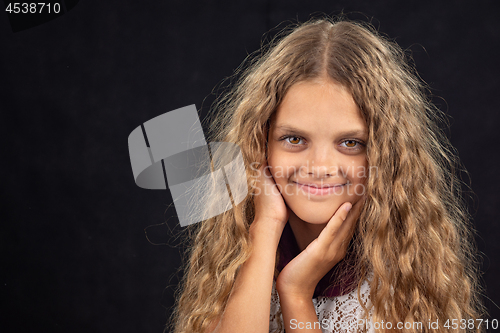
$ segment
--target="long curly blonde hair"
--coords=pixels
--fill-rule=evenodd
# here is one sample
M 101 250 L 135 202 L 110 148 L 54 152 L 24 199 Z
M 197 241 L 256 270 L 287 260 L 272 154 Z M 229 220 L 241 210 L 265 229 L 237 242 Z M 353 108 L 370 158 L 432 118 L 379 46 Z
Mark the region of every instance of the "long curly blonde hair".
M 327 77 L 344 86 L 350 91 L 368 127 L 367 159 L 370 169 L 374 166 L 378 173 L 369 175 L 366 184 L 366 202 L 359 219 L 353 251 L 360 284 L 369 277 L 372 322 L 422 323 L 423 327 L 404 328 L 401 332 L 447 332 L 480 331 L 477 324 L 453 329 L 451 319 L 471 321 L 481 317 L 485 311 L 480 301 L 479 270 L 470 219 L 461 192 L 462 181 L 457 177 L 461 167 L 456 152 L 440 129 L 444 116 L 430 101 L 425 85 L 421 82 L 400 47 L 382 36 L 368 24 L 323 18 L 296 25 L 285 30 L 256 56 L 250 58 L 236 71 L 234 87 L 213 104 L 214 115 L 209 140 L 235 143 L 240 146 L 245 164 L 250 192 L 243 202 L 222 214 L 188 228 L 191 241 L 185 274 L 172 318 L 175 333 L 204 333 L 210 324 L 223 313 L 240 266 L 250 257 L 251 247 L 248 229 L 254 218 L 252 181 L 257 175 L 251 163 L 264 163 L 269 120 L 291 86 L 298 82 Z M 438 328 L 429 327 L 428 323 L 439 320 Z M 450 318 L 450 328 L 444 325 Z M 213 202 L 221 200 L 214 195 Z

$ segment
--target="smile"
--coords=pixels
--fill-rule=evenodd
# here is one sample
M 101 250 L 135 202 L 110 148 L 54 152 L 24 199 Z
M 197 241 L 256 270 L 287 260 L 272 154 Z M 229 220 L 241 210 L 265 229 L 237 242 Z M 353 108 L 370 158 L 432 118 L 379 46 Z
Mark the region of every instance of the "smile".
M 307 193 L 315 195 L 326 195 L 336 193 L 340 193 L 343 189 L 343 188 L 346 184 L 324 187 L 318 188 L 320 187 L 310 186 L 294 182 L 299 188 L 300 189 Z

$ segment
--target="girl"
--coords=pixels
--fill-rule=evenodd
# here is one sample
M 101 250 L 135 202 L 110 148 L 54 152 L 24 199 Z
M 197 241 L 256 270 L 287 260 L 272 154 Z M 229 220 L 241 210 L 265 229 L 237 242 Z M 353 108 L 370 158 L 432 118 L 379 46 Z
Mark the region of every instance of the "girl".
M 243 70 L 233 90 L 215 105 L 218 115 L 213 123 L 210 141 L 233 142 L 240 147 L 246 167 L 249 194 L 243 202 L 222 214 L 195 225 L 187 270 L 174 316 L 176 333 L 247 332 L 355 332 L 359 331 L 444 332 L 481 331 L 478 320 L 483 312 L 478 298 L 477 267 L 468 216 L 460 192 L 460 182 L 455 173 L 458 161 L 453 149 L 438 127 L 439 112 L 426 97 L 424 88 L 397 45 L 385 39 L 368 25 L 346 21 L 334 21 L 327 18 L 308 22 L 292 29 Z

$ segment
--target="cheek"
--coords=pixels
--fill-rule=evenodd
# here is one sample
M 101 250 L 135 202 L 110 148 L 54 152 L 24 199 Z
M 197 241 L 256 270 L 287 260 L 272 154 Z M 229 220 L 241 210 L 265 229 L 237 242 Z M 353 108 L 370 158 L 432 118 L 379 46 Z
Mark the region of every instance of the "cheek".
M 347 178 L 348 178 L 352 181 L 358 183 L 362 182 L 361 183 L 365 181 L 368 175 L 368 167 L 367 162 L 365 157 L 353 160 L 352 160 L 348 163 L 345 170 L 343 170 L 343 171 Z
M 351 169 L 349 171 L 347 176 L 351 183 L 351 185 L 348 190 L 348 194 L 351 199 L 354 200 L 353 204 L 357 202 L 360 197 L 365 194 L 366 190 L 366 180 L 368 176 L 369 169 L 367 161 L 365 156 L 361 158 L 355 160 L 351 165 Z
M 269 155 L 268 160 L 268 164 L 270 168 L 271 173 L 276 182 L 284 181 L 286 182 L 289 177 L 293 174 L 293 170 L 297 167 L 292 163 L 294 163 L 293 159 L 288 158 L 285 154 L 281 154 L 278 152 L 274 152 Z

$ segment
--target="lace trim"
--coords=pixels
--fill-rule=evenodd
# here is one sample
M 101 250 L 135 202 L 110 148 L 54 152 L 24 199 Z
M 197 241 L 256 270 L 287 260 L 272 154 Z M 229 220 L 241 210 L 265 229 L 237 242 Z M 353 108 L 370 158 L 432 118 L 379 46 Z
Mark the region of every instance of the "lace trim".
M 336 297 L 321 297 L 313 298 L 313 302 L 318 318 L 323 333 L 331 333 L 329 332 L 341 333 L 364 332 L 365 314 L 357 295 L 358 290 L 357 288 L 348 294 Z M 285 333 L 282 315 L 280 309 L 279 295 L 276 290 L 274 281 L 271 298 L 270 327 L 269 333 Z M 368 281 L 364 281 L 359 289 L 361 299 L 368 309 L 371 309 L 371 303 L 369 300 L 369 286 Z M 366 332 L 370 333 L 374 332 L 371 320 L 371 311 L 369 310 L 368 323 L 367 327 L 370 328 Z

